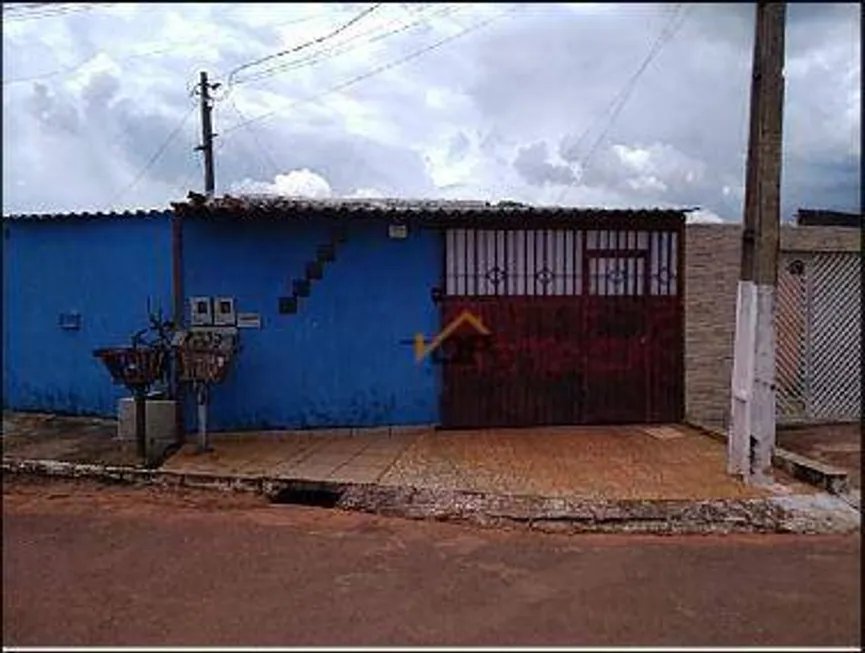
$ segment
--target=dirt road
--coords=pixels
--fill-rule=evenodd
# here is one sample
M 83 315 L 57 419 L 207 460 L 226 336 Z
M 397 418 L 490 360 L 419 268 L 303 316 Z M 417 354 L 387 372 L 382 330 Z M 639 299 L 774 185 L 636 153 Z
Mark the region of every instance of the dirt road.
M 146 646 L 471 645 L 859 646 L 859 536 L 738 536 L 732 537 L 558 536 L 519 531 L 488 531 L 447 524 L 421 523 L 314 509 L 266 505 L 251 498 L 198 493 L 123 489 L 76 483 L 33 484 L 5 480 L 3 518 L 3 645 L 35 646 L 136 645 Z

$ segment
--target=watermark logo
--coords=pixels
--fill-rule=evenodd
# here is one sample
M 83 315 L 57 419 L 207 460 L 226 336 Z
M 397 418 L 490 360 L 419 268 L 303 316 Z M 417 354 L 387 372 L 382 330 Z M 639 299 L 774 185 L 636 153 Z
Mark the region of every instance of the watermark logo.
M 466 309 L 458 317 L 453 320 L 427 345 L 423 334 L 415 334 L 414 347 L 415 360 L 418 364 L 427 357 L 441 349 L 442 344 L 448 339 L 464 324 L 468 324 L 476 331 L 475 335 L 468 339 L 462 339 L 475 345 L 479 340 L 485 342 L 491 334 L 490 330 L 486 327 L 481 319 Z

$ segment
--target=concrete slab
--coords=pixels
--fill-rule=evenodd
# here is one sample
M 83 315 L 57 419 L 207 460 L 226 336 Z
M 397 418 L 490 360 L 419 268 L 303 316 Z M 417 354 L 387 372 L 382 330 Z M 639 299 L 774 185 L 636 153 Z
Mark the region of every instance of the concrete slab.
M 397 459 L 397 455 L 385 456 L 367 456 L 363 454 L 353 459 L 350 463 L 353 466 L 374 468 L 379 469 L 383 472 L 392 466 Z
M 664 440 L 677 439 L 685 436 L 684 432 L 678 429 L 671 427 L 651 427 L 643 429 L 643 432 L 652 437 L 659 440 Z
M 848 423 L 844 424 L 829 424 L 779 428 L 777 439 L 778 446 L 792 453 L 845 470 L 848 474 L 851 485 L 855 488 L 861 488 L 861 443 L 862 429 L 860 423 Z
M 281 475 L 294 478 L 313 480 L 327 480 L 336 469 L 336 466 L 330 465 L 300 465 L 286 470 Z
M 329 475 L 328 480 L 341 483 L 352 483 L 356 484 L 375 483 L 386 470 L 376 467 L 345 466 L 335 470 Z

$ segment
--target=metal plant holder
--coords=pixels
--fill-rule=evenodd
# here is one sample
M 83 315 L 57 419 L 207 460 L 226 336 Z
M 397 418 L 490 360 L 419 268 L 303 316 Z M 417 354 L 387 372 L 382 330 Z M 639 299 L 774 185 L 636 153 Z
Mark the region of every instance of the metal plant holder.
M 111 375 L 114 382 L 124 386 L 132 392 L 135 401 L 136 419 L 135 431 L 138 456 L 146 462 L 147 453 L 146 440 L 146 398 L 148 390 L 158 381 L 164 377 L 166 370 L 167 352 L 162 348 L 130 346 L 132 347 L 101 348 L 94 351 L 94 356 L 103 362 Z
M 193 330 L 181 335 L 178 345 L 178 355 L 180 380 L 191 384 L 195 393 L 198 411 L 198 442 L 197 451 L 201 453 L 212 451 L 207 430 L 207 408 L 211 387 L 224 381 L 238 350 L 236 331 L 233 329 L 225 333 L 209 329 Z

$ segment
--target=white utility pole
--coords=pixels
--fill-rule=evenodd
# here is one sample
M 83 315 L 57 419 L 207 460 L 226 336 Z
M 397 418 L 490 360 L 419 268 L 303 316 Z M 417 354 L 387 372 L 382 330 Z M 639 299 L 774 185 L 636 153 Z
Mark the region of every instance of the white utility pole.
M 765 482 L 771 479 L 771 461 L 775 443 L 775 352 L 774 311 L 779 243 L 784 85 L 783 66 L 786 3 L 760 3 L 756 6 L 756 22 L 751 94 L 750 122 L 741 269 L 737 300 L 734 358 L 731 388 L 731 416 L 728 437 L 728 473 L 742 476 L 748 482 Z

